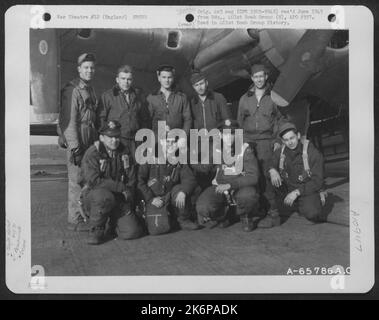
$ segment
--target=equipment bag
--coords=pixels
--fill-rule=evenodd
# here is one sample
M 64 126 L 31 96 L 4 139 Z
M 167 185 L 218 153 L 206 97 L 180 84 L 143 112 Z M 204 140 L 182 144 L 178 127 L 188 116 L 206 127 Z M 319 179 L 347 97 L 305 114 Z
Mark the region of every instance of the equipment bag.
M 150 235 L 156 235 L 168 233 L 171 229 L 169 216 L 169 212 L 166 205 L 161 208 L 157 208 L 151 204 L 146 205 L 146 210 L 145 219 L 148 231 Z
M 125 213 L 118 219 L 116 231 L 120 239 L 127 240 L 139 238 L 143 236 L 144 234 L 144 229 L 139 217 L 133 212 L 129 211 Z

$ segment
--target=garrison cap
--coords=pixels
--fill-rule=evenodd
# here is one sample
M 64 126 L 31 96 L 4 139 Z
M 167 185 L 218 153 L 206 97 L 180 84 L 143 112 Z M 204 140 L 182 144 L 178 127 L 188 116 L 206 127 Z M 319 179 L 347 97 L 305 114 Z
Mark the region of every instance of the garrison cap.
M 114 121 L 112 120 L 102 126 L 99 132 L 101 135 L 105 135 L 109 137 L 119 137 L 121 134 L 121 126 L 119 122 L 118 121 Z
M 206 79 L 206 75 L 199 70 L 195 70 L 191 75 L 190 80 L 191 84 L 193 85 L 200 81 L 204 79 Z
M 268 72 L 267 68 L 262 64 L 254 64 L 251 68 L 251 75 L 253 75 L 258 72 L 264 71 L 266 73 Z
M 230 129 L 233 131 L 234 130 L 239 128 L 239 124 L 237 120 L 236 120 L 227 119 L 219 123 L 218 128 L 219 130 Z
M 92 53 L 84 53 L 79 56 L 77 62 L 79 67 L 83 62 L 87 61 L 90 61 L 95 62 L 96 60 L 96 58 L 94 54 Z
M 175 69 L 172 65 L 164 64 L 159 66 L 158 65 L 157 71 L 156 69 L 157 73 L 159 73 L 163 71 L 167 71 L 175 73 Z
M 297 128 L 296 127 L 293 123 L 289 122 L 285 122 L 281 124 L 278 129 L 278 133 L 279 137 L 282 137 L 284 133 L 289 131 L 291 130 L 295 130 L 293 131 L 297 132 Z

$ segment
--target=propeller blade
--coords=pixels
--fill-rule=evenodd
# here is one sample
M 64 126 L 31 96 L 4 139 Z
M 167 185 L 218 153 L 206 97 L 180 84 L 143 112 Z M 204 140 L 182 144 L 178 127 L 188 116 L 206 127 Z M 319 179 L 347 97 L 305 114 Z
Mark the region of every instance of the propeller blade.
M 326 48 L 335 30 L 307 30 L 302 37 L 282 67 L 281 72 L 271 92 L 271 97 L 276 104 L 281 107 L 288 106 L 300 90 L 305 83 L 311 76 L 320 71 L 320 59 L 324 54 Z

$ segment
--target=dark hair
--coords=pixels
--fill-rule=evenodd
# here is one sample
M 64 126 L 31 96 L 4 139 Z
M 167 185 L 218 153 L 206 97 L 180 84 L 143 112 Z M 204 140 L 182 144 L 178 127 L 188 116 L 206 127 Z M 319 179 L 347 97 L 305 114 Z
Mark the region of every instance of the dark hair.
M 117 73 L 117 77 L 121 72 L 126 73 L 132 73 L 134 72 L 133 67 L 132 67 L 129 65 L 122 65 L 122 66 L 118 68 Z
M 296 135 L 298 134 L 298 130 L 294 128 L 289 128 L 280 133 L 280 138 L 284 138 L 282 137 L 289 132 L 291 132 L 291 131 L 295 133 Z
M 174 76 L 175 74 L 175 69 L 171 67 L 167 66 L 166 66 L 164 67 L 163 67 L 158 70 L 157 71 L 158 75 L 160 75 L 162 71 L 171 72 Z

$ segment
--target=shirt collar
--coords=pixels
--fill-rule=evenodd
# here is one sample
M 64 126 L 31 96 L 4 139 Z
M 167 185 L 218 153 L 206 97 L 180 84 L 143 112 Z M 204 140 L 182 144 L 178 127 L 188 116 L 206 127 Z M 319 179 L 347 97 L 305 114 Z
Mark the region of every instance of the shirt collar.
M 78 81 L 78 85 L 80 89 L 85 89 L 90 87 L 90 84 L 86 82 L 82 79 L 79 76 Z

